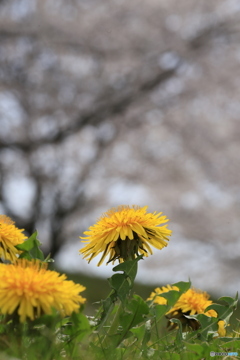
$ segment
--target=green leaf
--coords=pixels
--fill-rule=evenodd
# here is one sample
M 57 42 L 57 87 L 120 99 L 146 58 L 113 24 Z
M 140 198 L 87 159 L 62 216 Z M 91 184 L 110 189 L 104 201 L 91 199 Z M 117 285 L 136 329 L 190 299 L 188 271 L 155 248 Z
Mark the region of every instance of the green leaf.
M 17 245 L 16 246 L 17 249 L 23 251 L 29 251 L 35 246 L 35 242 L 37 237 L 37 231 L 35 232 L 25 241 L 21 244 Z
M 154 310 L 154 314 L 156 318 L 157 323 L 167 312 L 169 307 L 166 305 L 157 305 L 159 304 L 155 305 Z
M 109 295 L 105 300 L 101 300 L 101 307 L 99 312 L 101 315 L 97 326 L 99 331 L 102 326 L 103 326 L 105 322 L 108 318 L 112 311 L 113 311 L 114 305 L 116 301 L 115 293 L 112 291 Z M 97 317 L 98 317 L 97 315 L 96 319 L 97 321 Z
M 174 352 L 170 354 L 170 359 L 173 360 L 180 360 L 181 358 L 179 353 Z
M 225 345 L 224 343 L 223 347 L 228 349 L 228 350 L 230 349 L 231 351 L 238 350 L 240 349 L 240 338 L 237 338 L 233 340 L 232 338 L 221 338 L 221 341 L 225 341 Z M 228 339 L 228 341 L 227 341 L 224 339 Z
M 185 345 L 188 350 L 190 350 L 199 355 L 202 355 L 204 350 L 202 346 L 203 345 L 198 344 L 186 343 L 185 341 Z
M 189 350 L 191 351 L 190 355 L 188 352 L 188 356 L 187 359 L 195 360 L 204 359 L 206 358 L 209 359 L 210 351 L 211 351 L 215 350 L 215 348 L 211 343 L 210 347 L 209 344 L 205 342 L 201 342 L 201 344 L 192 343 L 184 342 L 184 344 L 188 351 Z M 221 351 L 217 347 L 216 351 Z
M 30 238 L 23 242 L 23 243 L 16 246 L 17 249 L 23 251 L 23 252 L 20 256 L 20 258 L 35 259 L 39 259 L 42 261 L 44 261 L 44 256 L 42 252 L 39 247 L 40 247 L 41 244 L 37 238 L 37 236 L 38 234 L 36 230 L 30 237 Z
M 56 325 L 61 319 L 60 315 L 58 314 L 56 309 L 52 308 L 52 314 L 50 315 L 44 314 L 42 315 L 38 318 L 34 319 L 31 323 L 32 326 L 36 326 L 37 327 L 41 325 L 47 326 L 48 328 L 52 328 L 56 326 Z
M 169 309 L 174 306 L 181 295 L 181 292 L 175 290 L 171 290 L 171 291 L 161 294 L 161 297 L 165 297 L 163 298 L 167 299 L 167 308 Z
M 133 334 L 129 332 L 135 327 L 140 324 L 145 320 L 145 316 L 149 313 L 149 308 L 145 301 L 139 296 L 138 295 L 134 295 L 132 299 L 127 303 L 126 304 L 125 309 L 120 313 L 119 320 L 118 332 L 111 338 L 113 347 L 114 346 L 119 346 L 123 340 Z
M 227 306 L 222 305 L 218 304 L 213 304 L 209 306 L 208 306 L 206 310 L 210 310 L 212 309 L 216 311 L 218 315 L 218 320 L 224 320 L 228 325 L 231 315 L 232 317 L 233 312 L 233 309 Z
M 88 331 L 92 328 L 91 327 L 87 318 L 82 312 L 78 312 L 78 313 L 73 312 L 69 319 L 69 320 L 73 322 L 73 326 L 74 332 L 77 331 Z
M 144 337 L 145 333 L 145 324 L 142 324 L 142 325 L 135 327 L 131 329 L 131 333 L 136 337 L 138 342 L 142 341 Z
M 67 323 L 63 324 L 62 329 L 62 334 L 71 336 L 70 337 L 68 341 L 69 342 L 73 342 L 71 341 L 75 340 L 79 342 L 87 335 L 91 332 L 91 327 L 88 320 L 84 314 L 80 312 L 76 313 L 74 312 L 69 318 Z
M 228 304 L 230 307 L 237 308 L 238 300 L 238 294 L 237 292 L 235 298 L 227 297 L 222 297 L 217 300 L 222 301 Z
M 131 289 L 132 289 L 137 272 L 138 261 L 143 257 L 139 255 L 139 257 L 135 259 L 130 261 L 126 261 L 118 265 L 113 268 L 113 271 L 118 272 L 116 271 L 120 271 L 124 272 L 120 274 L 114 274 L 109 280 L 108 278 L 109 283 L 112 288 L 116 293 L 117 297 L 122 301 L 120 302 L 125 302 L 126 298 L 129 294 Z
M 63 340 L 65 344 L 62 347 L 66 350 L 71 354 L 71 359 L 78 359 L 77 355 L 79 354 L 79 345 L 78 345 L 85 337 L 91 333 L 91 328 L 88 320 L 85 315 L 80 312 L 78 313 L 72 313 L 72 314 L 69 318 L 67 323 L 63 323 L 62 327 L 61 328 L 61 335 Z
M 32 260 L 32 256 L 27 252 L 24 252 L 20 254 L 19 258 L 22 259 L 23 259 L 23 258 L 28 260 Z
M 221 337 L 221 339 L 220 340 L 224 342 L 229 342 L 233 341 L 233 339 L 238 342 L 238 345 L 240 345 L 239 341 L 240 343 L 240 338 L 226 337 Z
M 216 311 L 218 315 L 218 319 L 224 320 L 228 326 L 228 324 L 230 319 L 234 311 L 237 307 L 238 299 L 238 295 L 237 293 L 235 298 L 227 297 L 223 297 L 219 298 L 219 301 L 222 301 L 226 303 L 226 305 L 214 304 L 211 305 L 206 308 L 205 312 L 211 309 L 212 309 Z
M 178 282 L 171 285 L 174 286 L 175 286 L 179 288 L 181 294 L 186 292 L 191 286 L 191 282 L 189 281 L 190 282 L 186 282 L 180 281 L 182 282 Z
M 119 298 L 122 302 L 124 302 L 129 293 L 131 289 L 129 282 L 128 283 L 126 276 L 125 278 L 124 274 L 115 274 L 109 279 L 108 280 L 112 288 L 116 291 Z
M 149 308 L 145 301 L 139 296 L 137 295 L 133 295 L 133 298 L 127 303 L 126 307 L 126 311 L 120 317 L 120 323 L 123 328 L 124 329 L 128 328 L 129 331 L 132 327 L 134 327 L 143 321 L 144 321 L 144 316 L 146 316 L 149 312 Z
M 137 258 L 133 260 L 125 261 L 122 263 L 114 267 L 113 270 L 115 272 L 122 271 L 125 275 L 125 276 L 129 277 L 131 284 L 132 287 L 137 273 L 138 263 L 138 261 L 142 259 L 143 255 L 137 257 Z

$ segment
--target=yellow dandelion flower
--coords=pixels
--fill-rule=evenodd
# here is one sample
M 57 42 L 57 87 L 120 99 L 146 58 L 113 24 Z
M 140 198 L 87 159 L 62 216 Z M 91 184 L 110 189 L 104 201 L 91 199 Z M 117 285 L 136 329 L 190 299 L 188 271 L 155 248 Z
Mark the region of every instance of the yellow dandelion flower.
M 0 264 L 0 313 L 6 315 L 16 313 L 19 315 L 20 322 L 24 322 L 28 318 L 33 320 L 43 314 L 51 314 L 54 307 L 63 316 L 71 315 L 71 313 L 79 310 L 80 305 L 84 303 L 86 299 L 78 294 L 86 289 L 82 285 L 66 280 L 66 276 L 54 271 L 47 270 L 47 264 L 39 261 L 29 261 L 25 259 L 20 259 L 14 264 Z
M 182 294 L 177 302 L 174 306 L 170 311 L 172 312 L 181 310 L 182 313 L 190 315 L 201 314 L 205 314 L 206 316 L 213 317 L 217 317 L 217 315 L 216 311 L 212 309 L 205 312 L 205 309 L 213 303 L 210 299 L 209 301 L 209 295 L 205 292 L 203 292 L 199 290 L 193 289 L 189 289 L 186 293 Z
M 154 290 L 154 292 L 152 292 L 147 300 L 153 300 L 154 303 L 161 305 L 166 305 L 167 303 L 167 299 L 164 299 L 166 298 L 160 296 L 161 294 L 166 293 L 172 290 L 180 291 L 178 290 L 180 289 L 176 286 L 166 285 L 161 288 L 159 287 Z
M 212 309 L 205 312 L 205 310 L 208 306 L 212 304 L 212 300 L 209 300 L 209 295 L 205 292 L 199 290 L 193 289 L 189 289 L 186 293 L 182 294 L 174 306 L 170 310 L 166 315 L 168 319 L 176 318 L 180 320 L 183 326 L 183 329 L 191 328 L 196 331 L 200 326 L 199 322 L 194 319 L 189 319 L 184 316 L 187 315 L 203 314 L 210 317 L 217 317 L 216 311 Z M 177 325 L 169 321 L 168 326 L 169 330 L 173 329 L 177 327 Z
M 166 317 L 169 319 L 175 318 L 180 320 L 183 326 L 183 328 L 190 327 L 194 330 L 197 330 L 199 327 L 199 323 L 194 319 L 189 319 L 184 316 L 186 315 L 205 314 L 206 316 L 213 317 L 217 317 L 216 311 L 212 309 L 205 312 L 205 309 L 213 303 L 209 299 L 209 295 L 205 292 L 198 290 L 194 289 L 190 289 L 181 295 L 175 305 L 166 313 Z M 153 300 L 154 303 L 162 305 L 167 303 L 166 299 L 160 296 L 162 294 L 168 292 L 171 290 L 180 290 L 175 286 L 166 285 L 168 286 L 155 289 L 150 295 L 149 300 Z M 176 328 L 178 324 L 172 323 L 169 320 L 168 327 L 171 330 Z
M 117 259 L 120 262 L 133 259 L 140 254 L 146 256 L 153 253 L 150 245 L 158 249 L 161 249 L 166 246 L 172 231 L 167 229 L 167 225 L 160 225 L 169 221 L 165 216 L 161 216 L 162 213 L 147 213 L 147 206 L 143 207 L 122 205 L 116 208 L 112 208 L 104 214 L 102 216 L 95 225 L 91 226 L 88 231 L 83 233 L 87 236 L 79 238 L 86 240 L 82 242 L 89 243 L 79 251 L 89 262 L 96 256 L 101 253 L 103 253 L 98 265 L 99 267 L 101 265 L 107 255 L 109 255 L 108 263 Z
M 13 261 L 17 259 L 17 255 L 21 253 L 21 252 L 16 249 L 15 246 L 20 244 L 24 242 L 24 240 L 28 238 L 22 233 L 25 229 L 20 229 L 16 227 L 14 222 L 10 218 L 5 215 L 0 215 L 0 257 L 4 257 L 7 260 Z

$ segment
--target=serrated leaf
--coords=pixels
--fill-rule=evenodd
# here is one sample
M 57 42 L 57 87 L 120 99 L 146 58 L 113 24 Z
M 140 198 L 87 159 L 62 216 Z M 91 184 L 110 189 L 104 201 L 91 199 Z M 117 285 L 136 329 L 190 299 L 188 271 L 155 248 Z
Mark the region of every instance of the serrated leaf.
M 16 246 L 17 249 L 23 251 L 23 252 L 20 256 L 20 258 L 33 259 L 38 259 L 42 261 L 44 261 L 44 257 L 43 253 L 39 248 L 41 244 L 37 237 L 38 234 L 36 230 L 30 237 L 30 238 L 25 241 L 21 244 Z
M 119 325 L 122 329 L 120 333 L 121 334 L 116 334 L 112 339 L 112 343 L 117 346 L 126 338 L 131 334 L 130 332 L 132 328 L 134 328 L 145 320 L 145 316 L 149 313 L 149 308 L 145 301 L 139 296 L 138 295 L 134 295 L 132 299 L 126 304 L 124 311 L 120 314 L 119 319 Z
M 109 282 L 111 287 L 116 291 L 119 298 L 123 303 L 125 301 L 127 296 L 129 293 L 131 288 L 129 283 L 127 280 L 127 279 L 124 274 L 115 274 L 109 279 L 108 280 Z
M 112 270 L 116 272 L 121 271 L 124 273 L 115 274 L 109 279 L 108 280 L 112 288 L 116 293 L 117 297 L 123 302 L 125 302 L 126 298 L 129 294 L 131 289 L 132 289 L 137 272 L 138 261 L 143 257 L 139 255 L 139 257 L 135 259 L 130 261 L 126 261 L 114 267 Z
M 142 259 L 143 256 L 142 255 L 133 260 L 127 261 L 126 261 L 114 267 L 113 270 L 115 272 L 122 271 L 125 275 L 129 277 L 132 285 L 133 285 L 137 272 L 138 265 L 138 261 Z
M 142 322 L 144 320 L 143 316 L 148 314 L 149 312 L 149 308 L 145 301 L 139 296 L 137 295 L 133 295 L 133 297 L 126 305 L 126 311 L 120 317 L 120 323 L 123 327 L 124 328 L 128 327 L 128 330 Z
M 180 281 L 182 282 L 178 282 L 171 285 L 174 286 L 178 287 L 181 293 L 185 293 L 191 286 L 191 282 L 189 281 L 190 282 L 186 282 Z

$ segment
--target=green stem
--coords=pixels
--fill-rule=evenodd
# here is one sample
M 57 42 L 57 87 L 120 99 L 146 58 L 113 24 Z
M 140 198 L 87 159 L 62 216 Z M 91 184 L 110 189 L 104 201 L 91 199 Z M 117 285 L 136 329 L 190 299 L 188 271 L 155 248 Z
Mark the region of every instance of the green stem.
M 101 328 L 102 328 L 112 311 L 114 305 L 116 301 L 117 300 L 112 297 L 115 293 L 115 290 L 112 289 L 106 299 L 107 300 L 104 300 L 98 310 L 96 315 L 95 316 L 95 320 L 97 320 L 98 324 L 95 329 L 99 332 Z M 106 311 L 106 303 L 109 298 L 110 301 L 110 305 L 109 303 L 108 307 Z
M 123 307 L 122 308 L 122 303 L 120 303 L 117 310 L 111 325 L 107 333 L 104 337 L 102 342 L 102 346 L 105 347 L 107 347 L 110 339 L 109 338 L 114 335 L 116 334 L 119 325 L 119 321 L 120 315 L 122 311 Z
M 114 271 L 123 271 L 123 274 L 118 274 L 118 281 L 116 282 L 110 281 L 114 278 L 109 279 L 110 285 L 112 286 L 112 290 L 102 306 L 100 310 L 103 315 L 97 328 L 98 332 L 103 326 L 111 315 L 116 302 L 117 297 L 120 301 L 112 322 L 103 337 L 102 344 L 102 348 L 107 347 L 111 344 L 114 347 L 114 341 L 112 341 L 113 337 L 117 332 L 118 327 L 120 322 L 120 316 L 123 310 L 123 305 L 125 302 L 125 298 L 129 296 L 131 292 L 133 286 L 133 282 L 135 278 L 137 271 L 138 265 L 138 261 L 143 257 L 139 257 L 134 260 L 129 257 L 123 262 L 131 262 L 128 264 L 120 264 L 114 268 Z M 106 300 L 111 299 L 110 305 Z M 117 275 L 113 275 L 115 280 Z M 100 312 L 98 312 L 97 317 L 98 317 Z M 108 307 L 106 311 L 107 305 Z

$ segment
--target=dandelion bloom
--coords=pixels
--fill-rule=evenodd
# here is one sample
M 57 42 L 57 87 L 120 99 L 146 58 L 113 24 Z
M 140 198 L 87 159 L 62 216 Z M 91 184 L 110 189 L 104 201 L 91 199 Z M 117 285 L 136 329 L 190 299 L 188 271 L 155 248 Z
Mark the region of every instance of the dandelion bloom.
M 213 303 L 210 299 L 209 301 L 209 295 L 205 292 L 203 292 L 199 290 L 193 289 L 189 289 L 186 293 L 182 294 L 177 302 L 171 310 L 171 312 L 179 311 L 180 310 L 185 314 L 193 315 L 198 314 L 205 314 L 206 316 L 213 317 L 217 317 L 217 315 L 216 311 L 212 309 L 205 312 L 205 309 Z
M 0 313 L 5 315 L 7 314 L 12 315 L 15 311 L 19 316 L 20 322 L 24 322 L 28 318 L 33 320 L 43 314 L 52 314 L 52 308 L 56 308 L 62 316 L 66 316 L 79 309 L 80 305 L 84 303 L 86 299 L 78 294 L 86 289 L 82 285 L 66 280 L 66 276 L 54 271 L 47 270 L 47 264 L 37 260 L 29 261 L 25 259 L 20 259 L 14 264 L 0 264 Z
M 198 290 L 194 289 L 190 289 L 181 295 L 175 305 L 165 314 L 168 319 L 176 318 L 180 320 L 184 327 L 190 326 L 193 330 L 199 329 L 199 323 L 195 320 L 186 318 L 185 315 L 203 314 L 210 317 L 217 317 L 216 311 L 212 309 L 205 312 L 205 309 L 213 303 L 209 299 L 209 295 L 205 292 Z M 166 299 L 162 298 L 160 295 L 167 292 L 171 290 L 180 290 L 175 286 L 166 285 L 167 287 L 158 288 L 153 292 L 151 294 L 148 300 L 153 300 L 154 303 L 159 304 L 166 304 Z M 168 325 L 169 329 L 173 329 L 177 327 L 177 325 L 169 322 Z
M 24 242 L 24 240 L 28 238 L 22 233 L 25 229 L 20 229 L 16 227 L 14 222 L 10 218 L 5 215 L 0 215 L 0 257 L 4 257 L 7 260 L 13 261 L 17 259 L 17 254 L 18 254 L 22 253 L 16 249 L 15 246 L 20 244 Z
M 89 262 L 96 256 L 101 253 L 103 253 L 98 264 L 100 266 L 108 254 L 109 256 L 108 263 L 117 259 L 120 262 L 133 259 L 140 254 L 146 256 L 153 253 L 150 245 L 158 249 L 161 249 L 166 246 L 172 231 L 167 229 L 167 225 L 161 225 L 169 221 L 165 216 L 161 216 L 162 213 L 147 213 L 147 206 L 143 207 L 122 205 L 116 208 L 111 209 L 102 215 L 95 225 L 91 226 L 88 231 L 84 232 L 87 237 L 81 237 L 87 245 L 80 250 L 83 255 Z

